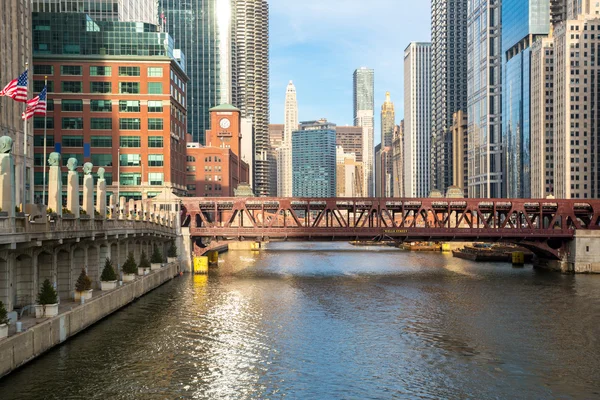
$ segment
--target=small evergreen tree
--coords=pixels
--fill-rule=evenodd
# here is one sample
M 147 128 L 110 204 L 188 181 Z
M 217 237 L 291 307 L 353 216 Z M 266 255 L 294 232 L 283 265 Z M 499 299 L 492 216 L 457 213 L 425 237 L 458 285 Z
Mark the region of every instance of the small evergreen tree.
M 154 250 L 151 256 L 151 263 L 161 263 L 165 260 L 163 260 L 163 256 L 160 250 L 157 246 L 154 246 Z
M 174 242 L 175 241 L 171 241 L 170 248 L 169 246 L 168 253 L 168 257 L 177 257 L 177 247 Z
M 88 275 L 87 274 L 85 268 L 82 268 L 81 272 L 77 280 L 76 285 L 76 291 L 81 292 L 89 290 L 92 288 L 92 282 Z
M 56 292 L 54 288 L 50 282 L 49 279 L 45 279 L 40 290 L 38 294 L 37 301 L 40 305 L 55 304 L 58 302 L 58 297 Z
M 115 281 L 117 280 L 117 276 L 113 267 L 111 260 L 108 258 L 106 258 L 105 265 L 101 275 L 101 281 L 107 282 L 108 281 Z
M 6 309 L 2 301 L 0 301 L 0 325 L 9 323 L 9 320 L 7 314 L 8 314 Z
M 140 258 L 140 262 L 138 266 L 140 268 L 150 268 L 151 266 L 146 254 L 143 250 Z
M 137 271 L 137 266 L 134 257 L 133 252 L 129 252 L 126 262 L 123 264 L 122 269 L 125 274 L 135 274 Z

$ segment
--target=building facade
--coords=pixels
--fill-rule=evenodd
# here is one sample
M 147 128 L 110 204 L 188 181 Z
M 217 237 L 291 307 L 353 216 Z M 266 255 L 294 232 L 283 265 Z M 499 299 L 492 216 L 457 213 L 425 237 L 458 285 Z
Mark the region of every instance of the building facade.
M 89 15 L 94 20 L 114 21 L 127 22 L 141 22 L 156 25 L 158 22 L 158 0 L 32 0 L 33 12 L 50 13 L 81 13 Z
M 29 63 L 29 78 L 31 82 L 32 50 L 32 24 L 30 3 L 26 1 L 14 0 L 0 2 L 0 54 L 4 55 L 0 59 L 0 90 L 13 80 L 18 78 L 26 69 L 26 64 Z M 33 202 L 33 192 L 30 187 L 33 180 L 33 158 L 32 123 L 27 123 L 27 136 L 23 135 L 25 127 L 21 115 L 25 108 L 24 103 L 16 102 L 12 99 L 7 97 L 0 97 L 0 136 L 10 136 L 13 140 L 12 153 L 14 157 L 15 168 L 16 196 L 15 200 L 17 204 Z M 25 201 L 23 202 L 22 182 L 25 184 Z M 29 84 L 29 98 L 34 97 L 31 90 L 33 85 Z M 25 137 L 27 137 L 27 151 L 25 152 Z M 25 163 L 25 171 L 22 170 Z
M 324 121 L 309 121 L 300 123 L 300 129 L 292 133 L 293 190 L 293 197 L 336 197 L 336 136 L 335 125 Z
M 498 198 L 503 196 L 502 113 L 502 17 L 501 12 L 502 0 L 483 0 L 481 1 L 469 1 L 467 7 L 467 104 L 469 147 L 468 193 L 470 198 Z
M 392 192 L 393 197 L 404 197 L 404 157 L 403 153 L 404 147 L 404 120 L 402 120 L 399 125 L 396 125 L 394 129 L 394 133 L 391 150 L 392 176 Z
M 232 79 L 232 103 L 241 110 L 242 117 L 252 119 L 254 135 L 254 147 L 253 186 L 256 196 L 268 196 L 270 172 L 268 154 L 269 148 L 269 7 L 266 0 L 217 0 L 217 3 L 231 1 L 232 29 L 232 53 L 231 57 Z
M 139 23 L 125 22 L 93 21 L 84 14 L 67 14 L 33 13 L 33 51 L 34 55 L 33 78 L 34 92 L 38 92 L 44 87 L 44 77 L 48 75 L 48 117 L 34 117 L 34 180 L 36 196 L 42 199 L 44 176 L 44 121 L 47 129 L 46 152 L 60 152 L 64 167 L 70 157 L 77 159 L 80 166 L 89 161 L 94 165 L 93 175 L 96 179 L 97 167 L 104 167 L 108 194 L 139 200 L 145 195 L 152 197 L 164 191 L 185 195 L 186 118 L 185 95 L 188 77 L 173 57 L 172 41 L 168 34 L 159 32 L 156 25 L 144 24 L 140 33 Z M 81 33 L 81 24 L 93 24 L 93 29 Z M 63 187 L 66 189 L 67 168 L 63 167 Z M 129 49 L 125 55 L 123 49 Z
M 354 118 L 354 125 L 359 126 L 363 128 L 363 151 L 362 151 L 365 182 L 365 186 L 363 190 L 365 196 L 372 197 L 374 192 L 374 172 L 373 168 L 374 146 L 374 70 L 364 67 L 362 67 L 354 71 L 353 78 L 353 96 Z
M 285 111 L 284 135 L 283 142 L 280 153 L 281 162 L 278 171 L 278 197 L 291 197 L 292 193 L 292 132 L 298 129 L 298 113 L 296 89 L 291 80 L 287 87 L 284 107 Z
M 283 145 L 283 141 L 285 128 L 285 124 L 269 124 L 269 134 L 270 142 L 268 158 L 270 166 L 269 189 L 270 197 L 277 197 L 278 193 L 278 188 L 280 176 L 280 170 L 283 169 L 281 151 Z
M 453 123 L 451 128 L 453 156 L 453 176 L 452 185 L 459 188 L 464 191 L 464 196 L 468 197 L 468 190 L 466 185 L 468 170 L 468 119 L 466 115 L 463 111 L 457 111 L 453 116 Z
M 336 151 L 336 197 L 362 197 L 363 179 L 363 170 L 362 163 L 357 162 L 355 153 L 345 153 L 343 148 L 338 145 Z
M 405 49 L 404 56 L 404 121 L 405 125 L 404 146 L 404 193 L 406 197 L 428 197 L 430 188 L 431 132 L 431 43 L 413 42 Z
M 375 197 L 391 197 L 393 188 L 390 186 L 391 182 L 391 179 L 388 172 L 391 168 L 391 148 L 384 146 L 380 143 L 375 148 Z
M 336 140 L 337 146 L 341 146 L 346 154 L 355 154 L 357 162 L 362 163 L 363 161 L 363 128 L 358 126 L 336 126 Z
M 394 129 L 396 125 L 395 120 L 395 115 L 394 104 L 391 100 L 389 92 L 386 92 L 386 100 L 382 106 L 381 115 L 381 142 L 384 147 L 391 149 L 394 133 Z M 387 191 L 387 197 L 390 197 L 392 193 L 392 189 L 393 167 L 391 162 L 388 162 L 385 177 L 389 180 L 386 184 Z
M 459 110 L 466 111 L 467 101 L 467 6 L 468 0 L 432 0 L 431 7 L 432 72 L 432 103 L 431 108 L 432 116 L 431 187 L 445 192 L 448 186 L 452 185 L 453 174 L 452 169 L 452 137 L 451 128 L 453 121 L 453 114 Z
M 506 198 L 531 198 L 531 193 L 531 116 L 530 104 L 531 44 L 541 36 L 546 36 L 550 30 L 550 9 L 549 0 L 503 0 L 502 17 L 503 86 L 503 131 L 502 136 L 504 156 L 504 178 Z

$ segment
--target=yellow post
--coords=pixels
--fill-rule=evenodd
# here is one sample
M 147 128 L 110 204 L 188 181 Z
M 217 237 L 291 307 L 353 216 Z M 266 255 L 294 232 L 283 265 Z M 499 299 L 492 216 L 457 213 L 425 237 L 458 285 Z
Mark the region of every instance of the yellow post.
M 522 252 L 513 252 L 512 255 L 512 262 L 513 266 L 522 266 L 525 264 L 525 260 L 524 253 Z
M 206 254 L 208 255 L 208 260 L 209 264 L 218 264 L 219 254 L 217 251 L 210 251 Z
M 448 243 L 442 243 L 442 252 L 450 252 L 451 250 L 450 244 Z
M 209 261 L 207 256 L 201 256 L 199 257 L 194 257 L 194 274 L 208 274 Z

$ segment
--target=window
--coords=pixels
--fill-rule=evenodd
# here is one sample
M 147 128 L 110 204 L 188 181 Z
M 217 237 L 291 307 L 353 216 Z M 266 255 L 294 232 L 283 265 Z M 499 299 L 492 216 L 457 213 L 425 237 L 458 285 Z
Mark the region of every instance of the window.
M 67 112 L 79 112 L 83 111 L 83 101 L 81 100 L 68 100 L 64 99 L 66 100 L 62 100 L 61 105 L 62 111 Z
M 187 156 L 186 159 L 187 162 L 195 162 L 196 160 L 197 159 L 193 156 Z
M 46 105 L 47 111 L 54 111 L 54 100 L 51 99 L 47 99 L 46 101 Z
M 151 167 L 162 167 L 164 164 L 164 155 L 162 154 L 152 154 L 148 155 L 148 165 Z
M 90 76 L 111 76 L 112 74 L 112 67 L 110 66 L 91 66 L 90 69 Z
M 119 121 L 119 129 L 126 130 L 140 130 L 141 126 L 140 118 L 120 118 Z
M 64 81 L 62 82 L 61 83 L 61 88 L 63 93 L 82 93 L 82 82 L 78 81 Z
M 109 100 L 91 100 L 90 103 L 91 111 L 96 112 L 111 112 L 112 110 L 112 102 Z
M 163 94 L 162 82 L 149 82 L 148 85 L 148 94 Z
M 112 154 L 92 154 L 91 159 L 94 166 L 112 166 Z
M 83 118 L 62 118 L 62 129 L 83 129 Z
M 162 173 L 149 173 L 148 176 L 148 180 L 150 185 L 159 186 L 163 184 L 164 176 L 164 174 Z
M 196 166 L 192 165 L 193 166 L 186 166 L 186 172 L 195 172 L 196 170 Z
M 90 85 L 90 92 L 93 93 L 111 93 L 111 82 L 91 82 Z
M 34 166 L 44 166 L 43 155 L 42 153 L 34 153 Z
M 37 94 L 38 93 L 42 91 L 45 85 L 45 81 L 43 80 L 34 80 L 33 88 L 33 92 Z M 47 84 L 47 91 L 50 92 L 54 92 L 54 82 L 52 81 L 48 81 Z
M 163 75 L 163 68 L 161 67 L 148 67 L 147 73 L 148 77 L 162 77 Z
M 119 82 L 119 93 L 124 94 L 139 94 L 139 82 Z
M 62 165 L 65 165 L 66 167 L 69 158 L 76 158 L 79 166 L 83 165 L 83 161 L 84 159 L 83 154 L 73 154 L 63 153 L 62 156 Z
M 139 173 L 123 173 L 119 174 L 119 181 L 120 185 L 126 186 L 141 185 L 141 174 Z
M 137 148 L 141 147 L 141 137 L 139 136 L 124 136 L 120 137 L 120 147 L 127 148 Z
M 81 76 L 82 74 L 82 67 L 80 66 L 61 66 L 61 75 L 66 76 Z
M 149 118 L 148 121 L 148 130 L 162 130 L 163 128 L 163 119 L 161 118 Z
M 39 147 L 43 147 L 44 145 L 44 136 L 42 135 L 35 135 L 34 138 L 34 146 Z M 54 141 L 54 135 L 46 135 L 46 142 L 47 140 L 46 146 L 49 147 L 53 147 L 55 142 Z
M 91 136 L 91 147 L 96 148 L 111 148 L 112 146 L 112 136 Z
M 140 166 L 141 164 L 141 156 L 138 154 L 120 154 L 119 165 L 122 166 Z
M 140 112 L 140 102 L 138 101 L 132 101 L 120 100 L 119 103 L 119 111 L 122 112 Z
M 44 122 L 45 118 L 43 117 L 34 116 L 34 122 L 33 120 L 34 129 L 44 129 Z M 46 128 L 49 129 L 54 129 L 54 121 L 53 117 L 47 117 L 46 120 Z
M 34 65 L 33 69 L 34 73 L 34 75 L 53 75 L 53 66 L 51 65 Z
M 162 148 L 163 146 L 163 137 L 161 136 L 149 136 L 148 139 L 148 147 L 153 148 Z
M 91 129 L 106 130 L 111 130 L 112 128 L 112 118 L 91 118 Z
M 148 112 L 162 112 L 163 110 L 163 106 L 162 101 L 148 101 Z
M 63 135 L 62 139 L 62 143 L 63 147 L 83 147 L 83 136 L 65 135 Z
M 44 176 L 43 172 L 34 172 L 34 185 L 43 185 L 43 180 Z
M 118 72 L 119 70 L 119 76 L 140 76 L 140 68 L 138 67 L 122 67 L 120 66 Z

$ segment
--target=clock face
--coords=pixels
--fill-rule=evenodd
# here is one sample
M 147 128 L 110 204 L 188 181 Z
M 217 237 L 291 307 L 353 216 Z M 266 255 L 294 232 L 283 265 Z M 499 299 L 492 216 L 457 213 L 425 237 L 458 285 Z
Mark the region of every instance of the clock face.
M 229 128 L 231 124 L 229 120 L 229 119 L 224 118 L 222 119 L 221 119 L 219 124 L 221 128 L 226 129 L 228 129 Z

